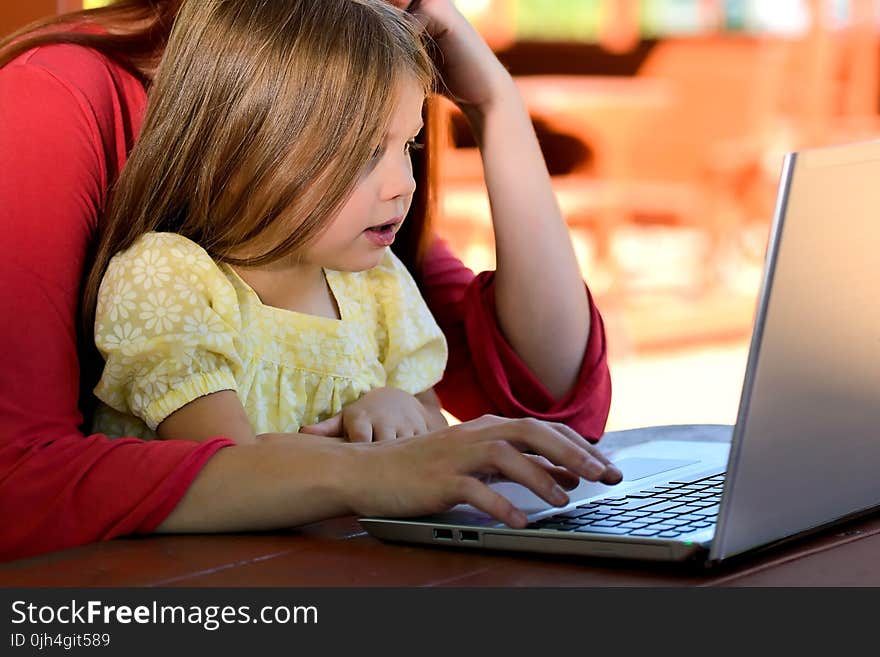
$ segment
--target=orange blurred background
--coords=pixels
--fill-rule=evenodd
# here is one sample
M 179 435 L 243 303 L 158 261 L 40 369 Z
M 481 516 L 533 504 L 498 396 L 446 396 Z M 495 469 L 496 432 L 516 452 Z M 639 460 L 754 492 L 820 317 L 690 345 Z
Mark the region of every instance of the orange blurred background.
M 605 318 L 614 390 L 609 430 L 656 424 L 734 423 L 782 157 L 788 150 L 873 138 L 878 134 L 878 32 L 880 0 L 456 0 L 459 7 L 478 28 L 518 82 L 533 119 L 585 277 Z M 442 184 L 440 229 L 464 262 L 477 271 L 494 267 L 490 218 L 478 152 L 461 116 L 450 103 L 447 108 L 449 131 L 441 163 Z M 41 15 L 82 5 L 79 0 L 5 0 L 0 5 L 0 35 Z
M 788 150 L 872 138 L 878 134 L 878 25 L 880 2 L 867 0 L 461 0 L 457 4 L 481 31 L 518 82 L 532 115 L 585 276 L 606 319 L 614 392 L 608 430 L 656 424 L 735 422 L 767 238 L 783 156 Z M 456 251 L 476 270 L 493 266 L 492 237 L 478 157 L 457 113 L 451 110 L 453 128 L 445 163 L 444 228 Z

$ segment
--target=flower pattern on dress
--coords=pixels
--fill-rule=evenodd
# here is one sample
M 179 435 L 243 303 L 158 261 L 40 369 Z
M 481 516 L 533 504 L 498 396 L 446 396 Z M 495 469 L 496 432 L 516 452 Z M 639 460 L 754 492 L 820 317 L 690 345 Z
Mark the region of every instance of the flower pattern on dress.
M 110 320 L 114 322 L 129 319 L 136 308 L 135 300 L 136 294 L 130 281 L 119 279 L 115 281 L 110 293 L 106 296 L 106 311 Z M 98 312 L 104 312 L 103 306 Z
M 114 349 L 120 352 L 124 355 L 130 355 L 135 351 L 137 342 L 142 335 L 142 329 L 133 325 L 129 321 L 122 324 L 114 324 L 110 329 L 110 331 L 102 335 L 104 346 L 108 349 Z
M 161 286 L 171 280 L 172 269 L 168 264 L 168 257 L 157 248 L 144 250 L 136 260 L 131 264 L 130 271 L 132 283 L 146 290 Z
M 205 286 L 201 279 L 197 274 L 190 270 L 182 273 L 175 278 L 172 286 L 174 292 L 181 302 L 192 305 L 196 305 L 205 292 Z
M 180 322 L 183 306 L 162 290 L 147 293 L 146 300 L 139 303 L 140 311 L 139 318 L 144 321 L 145 330 L 158 334 L 164 333 L 172 330 L 176 324 Z
M 216 312 L 207 307 L 198 307 L 191 310 L 191 314 L 184 316 L 181 328 L 183 332 L 192 344 L 210 347 L 217 346 L 226 336 L 226 328 Z
M 361 273 L 325 271 L 327 282 L 339 306 L 341 320 L 314 316 L 263 305 L 256 294 L 228 265 L 215 263 L 201 247 L 178 234 L 152 232 L 141 237 L 131 248 L 113 258 L 100 288 L 95 341 L 107 363 L 95 393 L 103 403 L 95 417 L 94 430 L 112 436 L 138 436 L 145 439 L 157 438 L 153 429 L 167 416 L 198 397 L 225 389 L 235 389 L 256 433 L 295 432 L 301 426 L 331 417 L 372 388 L 390 384 L 414 394 L 431 387 L 441 379 L 447 356 L 445 340 L 407 270 L 389 250 L 379 267 Z

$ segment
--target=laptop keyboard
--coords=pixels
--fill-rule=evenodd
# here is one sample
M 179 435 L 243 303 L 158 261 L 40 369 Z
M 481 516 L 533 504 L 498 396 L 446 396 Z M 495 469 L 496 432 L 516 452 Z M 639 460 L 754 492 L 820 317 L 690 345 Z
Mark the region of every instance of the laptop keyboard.
M 527 529 L 554 530 L 568 532 L 665 538 L 675 538 L 684 534 L 714 526 L 719 507 L 725 472 L 695 479 L 672 481 L 623 496 L 613 496 L 594 500 L 566 511 L 542 518 L 528 525 Z

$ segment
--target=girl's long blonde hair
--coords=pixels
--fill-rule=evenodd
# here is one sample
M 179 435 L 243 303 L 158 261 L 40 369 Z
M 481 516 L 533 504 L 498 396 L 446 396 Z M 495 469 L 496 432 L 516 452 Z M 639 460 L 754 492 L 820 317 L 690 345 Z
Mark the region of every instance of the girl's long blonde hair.
M 432 61 L 411 18 L 381 0 L 187 0 L 179 12 L 150 94 L 142 132 L 112 193 L 102 225 L 94 263 L 86 282 L 83 311 L 84 329 L 91 331 L 99 285 L 111 257 L 148 231 L 176 232 L 200 244 L 215 260 L 249 266 L 265 264 L 298 251 L 327 225 L 352 189 L 386 131 L 399 81 L 408 75 L 420 82 L 428 93 L 434 80 Z M 246 259 L 234 258 L 231 253 L 268 231 L 287 236 L 267 251 Z

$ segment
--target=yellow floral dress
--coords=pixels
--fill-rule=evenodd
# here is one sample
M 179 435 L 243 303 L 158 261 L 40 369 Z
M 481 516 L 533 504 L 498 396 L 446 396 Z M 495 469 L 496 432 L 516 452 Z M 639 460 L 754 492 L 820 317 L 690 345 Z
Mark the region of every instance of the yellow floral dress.
M 112 437 L 133 436 L 154 440 L 156 427 L 167 417 L 196 398 L 223 390 L 236 391 L 256 433 L 292 432 L 333 415 L 371 389 L 387 385 L 415 394 L 431 388 L 442 376 L 448 354 L 445 339 L 404 265 L 388 250 L 382 262 L 374 269 L 354 273 L 325 270 L 326 279 L 337 303 L 341 319 L 333 319 L 265 306 L 256 294 L 228 265 L 216 263 L 199 245 L 174 233 L 149 233 L 111 260 L 99 291 L 94 340 L 105 360 L 103 375 L 94 392 L 101 401 L 92 430 Z

